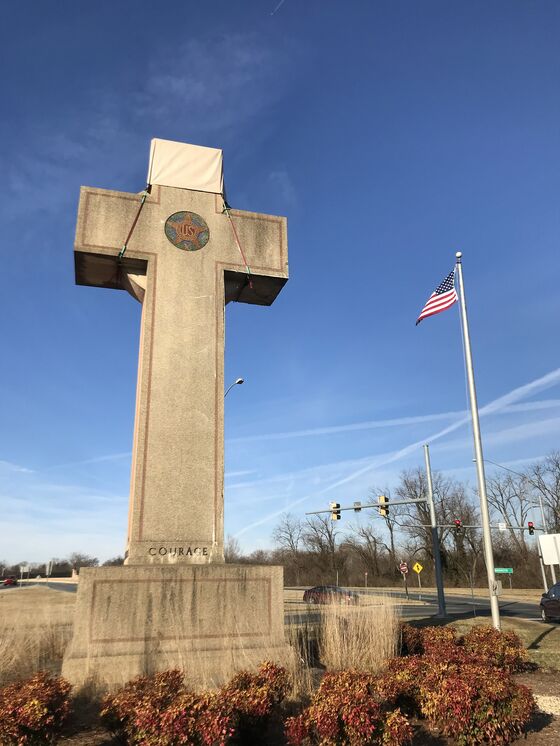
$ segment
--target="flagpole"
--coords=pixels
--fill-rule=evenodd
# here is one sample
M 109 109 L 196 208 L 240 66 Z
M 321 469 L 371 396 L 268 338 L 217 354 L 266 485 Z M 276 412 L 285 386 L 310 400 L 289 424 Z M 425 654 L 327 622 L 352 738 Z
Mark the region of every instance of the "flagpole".
M 466 370 L 467 374 L 473 431 L 474 446 L 483 533 L 483 541 L 485 561 L 487 573 L 493 627 L 500 630 L 500 615 L 495 577 L 493 552 L 490 525 L 482 445 L 472 358 L 468 320 L 462 270 L 462 252 L 456 252 L 456 271 L 459 281 L 461 317 L 464 343 Z

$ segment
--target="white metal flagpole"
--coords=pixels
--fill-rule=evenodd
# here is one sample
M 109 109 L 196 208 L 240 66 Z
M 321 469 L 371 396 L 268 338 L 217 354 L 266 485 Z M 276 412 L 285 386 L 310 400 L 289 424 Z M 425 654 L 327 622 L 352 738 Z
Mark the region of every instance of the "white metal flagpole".
M 472 358 L 466 303 L 462 271 L 462 252 L 456 252 L 456 272 L 459 282 L 461 315 L 465 353 L 465 359 L 472 419 L 474 446 L 483 533 L 483 541 L 485 561 L 487 572 L 493 626 L 500 630 L 500 616 L 495 575 L 492 543 L 488 505 L 482 445 Z

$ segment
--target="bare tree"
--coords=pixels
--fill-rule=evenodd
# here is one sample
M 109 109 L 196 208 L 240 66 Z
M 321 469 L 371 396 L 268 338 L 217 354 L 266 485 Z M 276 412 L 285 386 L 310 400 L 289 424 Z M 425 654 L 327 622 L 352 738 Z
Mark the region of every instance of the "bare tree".
M 440 527 L 438 533 L 440 546 L 444 547 L 449 534 L 449 529 L 443 526 L 451 524 L 455 518 L 465 519 L 470 503 L 464 485 L 454 480 L 443 477 L 439 472 L 434 472 L 432 478 L 434 503 L 437 523 Z M 427 502 L 420 502 L 406 506 L 402 506 L 400 524 L 414 541 L 417 547 L 421 547 L 427 557 L 434 560 L 429 506 Z M 395 491 L 396 495 L 403 500 L 426 500 L 428 493 L 427 479 L 424 469 L 418 468 L 414 470 L 403 471 L 400 476 L 400 481 Z
M 348 535 L 344 542 L 345 546 L 359 558 L 372 579 L 381 575 L 380 570 L 379 563 L 381 547 L 385 546 L 370 524 L 355 527 L 349 526 L 350 535 Z
M 495 476 L 487 480 L 487 487 L 488 501 L 490 505 L 507 525 L 512 543 L 523 557 L 527 557 L 528 549 L 524 531 L 515 530 L 513 526 L 525 526 L 531 510 L 531 503 L 530 484 L 524 476 L 515 476 L 508 474 Z
M 388 510 L 387 515 L 382 517 L 388 532 L 389 542 L 381 542 L 382 546 L 386 549 L 389 554 L 392 564 L 397 565 L 397 551 L 395 537 L 395 528 L 400 525 L 399 520 L 402 510 L 402 506 L 391 506 L 391 489 L 386 486 L 382 488 L 378 487 L 374 487 L 369 491 L 373 501 L 378 501 L 379 497 L 383 495 L 387 498 L 388 502 L 386 506 Z M 379 513 L 374 511 L 376 515 Z
M 272 539 L 277 546 L 281 549 L 284 556 L 284 560 L 291 565 L 294 570 L 296 585 L 300 585 L 300 576 L 303 560 L 301 553 L 303 538 L 304 527 L 302 521 L 289 513 L 286 513 L 281 516 L 280 521 L 272 533 Z
M 304 545 L 310 552 L 316 554 L 321 565 L 324 569 L 325 563 L 330 570 L 335 571 L 340 569 L 340 564 L 338 554 L 338 547 L 336 525 L 329 516 L 314 516 L 306 521 L 302 537 Z
M 547 517 L 548 529 L 553 532 L 560 532 L 560 451 L 552 451 L 543 461 L 533 465 L 529 471 L 528 477 L 535 488 L 536 493 L 542 500 Z
M 120 566 L 124 564 L 124 558 L 121 556 L 117 556 L 109 559 L 104 562 L 103 561 L 103 566 Z
M 226 563 L 234 563 L 238 562 L 243 558 L 243 554 L 238 539 L 230 535 L 228 536 L 224 545 L 224 559 Z
M 72 568 L 79 572 L 80 567 L 95 567 L 99 565 L 99 561 L 98 558 L 77 552 L 74 552 L 69 556 L 68 561 Z

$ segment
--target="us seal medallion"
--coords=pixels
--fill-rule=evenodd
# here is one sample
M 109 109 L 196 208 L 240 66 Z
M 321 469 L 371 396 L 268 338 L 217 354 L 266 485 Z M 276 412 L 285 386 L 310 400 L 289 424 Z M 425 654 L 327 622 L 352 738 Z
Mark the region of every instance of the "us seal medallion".
M 210 235 L 208 225 L 202 217 L 195 213 L 187 211 L 183 211 L 175 213 L 168 217 L 165 223 L 165 234 L 169 241 L 175 246 L 180 249 L 188 251 L 196 251 L 201 249 L 208 243 Z

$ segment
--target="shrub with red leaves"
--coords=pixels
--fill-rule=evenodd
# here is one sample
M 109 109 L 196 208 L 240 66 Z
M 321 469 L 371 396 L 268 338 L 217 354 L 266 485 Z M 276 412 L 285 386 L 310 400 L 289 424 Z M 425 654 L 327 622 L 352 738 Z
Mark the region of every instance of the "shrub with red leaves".
M 412 738 L 412 729 L 406 717 L 397 710 L 392 711 L 380 697 L 376 688 L 376 678 L 371 674 L 348 671 L 326 674 L 309 707 L 298 717 L 290 718 L 286 721 L 285 730 L 288 743 L 294 746 L 313 746 L 317 744 L 324 746 L 368 746 L 376 744 L 384 744 L 388 746 L 399 746 L 410 742 Z
M 394 706 L 399 706 L 404 712 L 425 718 L 433 726 L 439 728 L 443 735 L 455 738 L 459 744 L 470 745 L 486 743 L 499 744 L 508 743 L 519 735 L 530 719 L 534 708 L 534 702 L 530 692 L 526 687 L 516 684 L 508 673 L 501 669 L 484 663 L 475 663 L 469 654 L 457 647 L 458 655 L 448 659 L 437 659 L 434 655 L 414 656 L 391 660 L 375 685 L 378 692 Z
M 159 733 L 151 733 L 151 740 L 142 739 L 140 731 L 137 735 L 141 739 L 133 742 L 153 746 L 177 746 L 191 744 L 198 746 L 227 746 L 238 733 L 238 714 L 233 706 L 224 699 L 221 691 L 198 694 L 184 690 L 167 709 L 161 713 Z
M 462 644 L 466 652 L 472 656 L 479 663 L 483 662 L 510 672 L 519 672 L 526 668 L 528 661 L 528 655 L 519 636 L 513 632 L 500 631 L 488 626 L 474 626 L 462 639 Z
M 120 690 L 105 697 L 102 702 L 100 715 L 103 722 L 114 735 L 128 743 L 141 743 L 157 745 L 167 743 L 159 740 L 162 716 L 183 691 L 183 674 L 178 670 L 171 670 L 148 676 L 141 676 L 129 682 Z
M 420 716 L 419 700 L 421 684 L 428 666 L 428 660 L 423 656 L 416 655 L 403 658 L 394 658 L 388 661 L 385 670 L 375 679 L 375 691 L 394 707 L 397 707 L 406 713 L 415 716 Z
M 183 744 L 206 746 L 224 746 L 234 740 L 249 745 L 255 738 L 259 740 L 287 693 L 289 685 L 287 671 L 272 663 L 264 663 L 256 674 L 240 672 L 223 688 L 215 692 L 194 693 L 185 688 L 182 673 L 176 670 L 138 678 L 128 683 L 122 690 L 105 698 L 102 704 L 101 718 L 114 734 L 126 743 L 147 746 L 179 746 Z
M 424 652 L 422 630 L 409 624 L 400 622 L 400 631 L 401 655 L 406 656 L 420 654 Z
M 221 692 L 221 696 L 235 711 L 237 718 L 237 736 L 242 744 L 263 743 L 263 734 L 272 722 L 279 714 L 279 706 L 288 693 L 290 686 L 288 674 L 285 669 L 271 662 L 265 662 L 260 667 L 256 674 L 245 672 L 238 673 Z
M 445 667 L 441 665 L 428 668 L 420 689 L 420 709 L 422 714 L 445 735 L 455 738 L 459 744 L 472 745 L 485 743 L 508 744 L 522 733 L 534 710 L 535 704 L 531 693 L 526 687 L 516 684 L 511 677 L 502 670 L 482 665 L 470 664 Z
M 489 626 L 473 626 L 464 637 L 457 638 L 455 631 L 452 627 L 433 627 L 417 628 L 404 623 L 401 627 L 401 655 L 407 656 L 424 654 L 434 659 L 478 662 L 510 672 L 518 672 L 527 668 L 528 656 L 521 640 L 514 632 L 499 631 Z
M 0 742 L 5 746 L 28 746 L 53 743 L 70 713 L 70 697 L 71 685 L 63 679 L 41 672 L 24 681 L 0 688 Z
M 440 627 L 426 627 L 421 630 L 422 636 L 422 652 L 426 655 L 437 657 L 445 658 L 450 655 L 454 655 L 456 648 L 458 644 L 456 632 L 453 627 L 444 626 Z
M 286 696 L 289 690 L 289 677 L 285 669 L 271 662 L 265 662 L 260 667 L 257 673 L 241 672 L 236 675 L 222 691 L 222 695 L 237 709 L 247 717 L 255 719 L 269 716 Z

